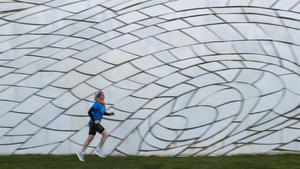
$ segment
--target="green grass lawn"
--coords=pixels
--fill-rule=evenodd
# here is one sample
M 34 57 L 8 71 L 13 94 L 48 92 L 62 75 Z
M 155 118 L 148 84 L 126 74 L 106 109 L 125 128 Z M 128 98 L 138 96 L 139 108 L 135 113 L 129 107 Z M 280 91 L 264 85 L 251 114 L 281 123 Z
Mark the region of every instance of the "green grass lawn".
M 76 155 L 59 156 L 51 155 L 24 155 L 4 156 L 0 156 L 0 169 L 82 169 L 97 169 L 101 168 L 106 169 L 300 169 L 300 154 L 286 154 L 284 155 L 249 155 L 233 156 L 211 157 L 135 157 L 131 156 L 127 157 L 109 157 L 102 159 L 93 155 L 87 155 L 84 163 L 79 161 L 78 162 Z

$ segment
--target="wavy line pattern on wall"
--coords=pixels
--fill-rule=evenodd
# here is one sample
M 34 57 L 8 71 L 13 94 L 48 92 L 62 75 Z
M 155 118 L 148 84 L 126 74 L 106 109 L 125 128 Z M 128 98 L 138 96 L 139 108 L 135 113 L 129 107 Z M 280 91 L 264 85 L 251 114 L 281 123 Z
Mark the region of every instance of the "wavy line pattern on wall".
M 300 49 L 300 1 L 267 0 L 262 2 L 258 0 L 150 0 L 43 0 L 38 2 L 31 0 L 4 0 L 0 5 L 0 154 L 23 154 L 27 153 L 60 154 L 74 153 L 81 147 L 88 131 L 86 124 L 88 120 L 87 111 L 93 101 L 93 94 L 100 88 L 105 90 L 109 111 L 116 111 L 116 116 L 106 118 L 103 123 L 111 134 L 104 148 L 109 155 L 168 155 L 172 156 L 225 155 L 248 153 L 300 152 L 300 125 L 299 121 L 300 85 L 299 71 Z M 92 153 L 97 142 L 95 140 L 87 152 Z

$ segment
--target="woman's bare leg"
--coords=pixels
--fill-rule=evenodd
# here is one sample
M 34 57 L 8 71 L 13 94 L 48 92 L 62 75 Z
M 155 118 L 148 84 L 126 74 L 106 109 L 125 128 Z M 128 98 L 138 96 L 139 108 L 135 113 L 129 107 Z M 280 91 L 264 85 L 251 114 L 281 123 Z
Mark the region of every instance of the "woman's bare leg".
M 102 136 L 100 141 L 98 145 L 97 144 L 97 148 L 102 148 L 104 144 L 109 136 L 108 132 L 105 130 L 104 129 L 101 133 Z
M 95 135 L 88 135 L 87 139 L 86 139 L 82 148 L 81 151 L 84 153 L 89 145 L 92 141 L 94 139 Z

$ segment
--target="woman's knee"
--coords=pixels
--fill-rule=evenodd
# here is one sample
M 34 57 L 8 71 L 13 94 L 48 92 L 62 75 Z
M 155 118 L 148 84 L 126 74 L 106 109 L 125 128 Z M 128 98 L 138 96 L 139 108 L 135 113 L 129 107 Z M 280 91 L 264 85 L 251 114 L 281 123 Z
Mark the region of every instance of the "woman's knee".
M 109 135 L 109 133 L 105 130 L 101 133 L 103 137 L 108 137 Z

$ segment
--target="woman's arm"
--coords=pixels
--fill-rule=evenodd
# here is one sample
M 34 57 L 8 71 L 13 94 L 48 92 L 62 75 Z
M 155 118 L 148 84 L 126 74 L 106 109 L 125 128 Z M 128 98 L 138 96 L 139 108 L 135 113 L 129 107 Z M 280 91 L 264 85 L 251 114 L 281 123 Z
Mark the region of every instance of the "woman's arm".
M 93 122 L 95 121 L 95 119 L 93 115 L 94 114 L 92 114 L 95 109 L 92 107 L 91 107 L 88 112 L 88 114 Z

